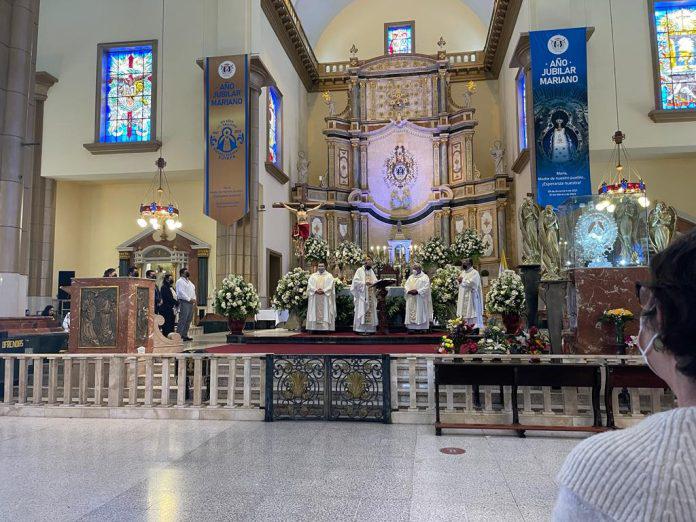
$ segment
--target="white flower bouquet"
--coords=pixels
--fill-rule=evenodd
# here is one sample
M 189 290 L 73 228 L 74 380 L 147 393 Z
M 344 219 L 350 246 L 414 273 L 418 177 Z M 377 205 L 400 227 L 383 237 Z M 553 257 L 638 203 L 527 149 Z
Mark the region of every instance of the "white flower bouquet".
M 329 250 L 327 241 L 315 235 L 311 235 L 305 242 L 305 258 L 307 262 L 312 263 L 326 262 L 327 260 Z
M 356 244 L 348 241 L 344 241 L 338 245 L 333 254 L 333 256 L 337 264 L 341 267 L 345 267 L 349 266 L 356 267 L 362 263 L 365 257 L 362 249 Z
M 512 314 L 519 314 L 523 312 L 525 308 L 524 287 L 520 276 L 515 272 L 511 270 L 505 270 L 498 278 L 493 280 L 489 291 L 486 297 L 486 308 L 489 313 Z
M 300 316 L 305 318 L 307 312 L 308 300 L 307 288 L 310 272 L 298 267 L 285 274 L 279 281 L 271 303 L 274 309 L 279 310 L 287 310 Z
M 450 256 L 449 249 L 439 237 L 432 237 L 424 244 L 418 255 L 418 260 L 424 265 L 431 267 L 443 267 L 448 264 Z
M 456 236 L 454 241 L 450 247 L 452 258 L 460 261 L 466 258 L 474 259 L 482 256 L 485 248 L 479 233 L 472 229 L 466 229 L 461 233 Z
M 234 320 L 243 320 L 258 313 L 259 309 L 259 297 L 253 285 L 244 280 L 241 275 L 231 274 L 223 279 L 221 287 L 214 290 L 214 306 L 215 312 L 219 314 Z
M 453 318 L 456 314 L 456 307 L 458 296 L 459 283 L 458 278 L 460 271 L 458 267 L 451 265 L 447 265 L 437 270 L 431 282 L 433 307 L 434 314 L 438 323 L 444 325 L 446 321 Z

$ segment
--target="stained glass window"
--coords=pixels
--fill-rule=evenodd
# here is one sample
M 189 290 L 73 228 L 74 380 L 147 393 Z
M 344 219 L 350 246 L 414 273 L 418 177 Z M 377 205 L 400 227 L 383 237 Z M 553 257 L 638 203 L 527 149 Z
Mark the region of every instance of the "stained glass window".
M 385 53 L 390 55 L 397 54 L 410 53 L 414 52 L 414 26 L 413 22 L 408 22 L 404 23 L 395 23 L 385 24 Z
M 153 90 L 153 45 L 138 45 L 134 46 L 106 47 L 102 49 L 101 76 L 101 110 L 99 126 L 99 141 L 106 143 L 131 142 L 143 142 L 152 140 Z
M 527 136 L 527 122 L 526 99 L 526 75 L 524 69 L 520 69 L 516 82 L 517 92 L 518 125 L 518 146 L 520 152 L 528 147 Z
M 696 109 L 696 1 L 692 2 L 656 2 L 654 10 L 660 84 L 660 97 L 661 109 L 666 110 Z
M 271 163 L 282 170 L 282 96 L 276 87 L 271 86 L 268 88 L 267 105 L 267 162 Z

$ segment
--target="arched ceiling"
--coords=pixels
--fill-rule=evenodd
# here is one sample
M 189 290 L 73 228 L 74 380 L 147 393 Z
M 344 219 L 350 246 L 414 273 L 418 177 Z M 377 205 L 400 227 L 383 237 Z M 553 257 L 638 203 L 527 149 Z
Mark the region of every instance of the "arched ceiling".
M 326 26 L 338 15 L 338 13 L 355 0 L 293 0 L 294 8 L 299 18 L 305 33 L 311 46 L 315 47 Z M 460 0 L 465 4 L 470 7 L 475 14 L 480 18 L 484 28 L 489 26 L 494 6 L 495 0 Z M 399 19 L 398 12 L 398 0 L 394 0 L 395 6 L 395 17 Z

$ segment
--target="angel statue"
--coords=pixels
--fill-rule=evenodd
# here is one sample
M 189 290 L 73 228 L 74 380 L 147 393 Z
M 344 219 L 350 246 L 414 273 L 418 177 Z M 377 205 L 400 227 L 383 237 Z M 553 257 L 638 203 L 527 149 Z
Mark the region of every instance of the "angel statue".
M 322 98 L 325 104 L 327 105 L 330 118 L 331 117 L 335 115 L 336 106 L 335 108 L 335 102 L 332 97 L 329 91 L 324 91 L 322 94 Z
M 633 197 L 623 196 L 616 206 L 615 217 L 618 226 L 620 250 L 620 256 L 624 263 L 629 264 L 634 264 L 634 246 L 638 241 L 637 237 L 638 223 L 640 216 L 640 210 L 637 202 Z
M 307 182 L 308 170 L 310 163 L 307 159 L 305 151 L 299 151 L 298 154 L 297 169 L 298 181 L 300 184 L 304 184 Z
M 489 151 L 494 161 L 494 165 L 495 167 L 494 171 L 496 176 L 505 175 L 505 168 L 504 161 L 505 149 L 501 140 L 496 140 L 493 144 L 492 148 Z
M 541 211 L 541 207 L 529 197 L 523 200 L 519 210 L 519 224 L 522 237 L 522 263 L 525 265 L 536 265 L 540 264 L 540 250 L 538 228 Z
M 559 242 L 559 226 L 558 219 L 551 205 L 547 205 L 540 215 L 539 233 L 539 238 L 541 246 L 541 279 L 544 281 L 552 281 L 561 279 L 560 245 Z
M 651 247 L 655 252 L 659 252 L 663 250 L 667 247 L 674 235 L 676 227 L 677 218 L 675 210 L 664 202 L 658 201 L 654 209 L 648 214 L 648 230 Z

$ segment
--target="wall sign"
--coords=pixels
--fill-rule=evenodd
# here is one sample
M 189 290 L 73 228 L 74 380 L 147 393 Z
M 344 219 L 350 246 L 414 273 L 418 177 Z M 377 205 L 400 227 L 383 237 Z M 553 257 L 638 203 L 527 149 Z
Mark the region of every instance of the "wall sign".
M 205 180 L 205 214 L 224 225 L 230 226 L 247 214 L 248 210 L 249 163 L 250 157 L 248 147 L 249 140 L 248 93 L 248 55 L 237 55 L 206 58 L 205 73 L 206 110 L 205 115 L 206 149 Z
M 548 205 L 556 207 L 570 197 L 592 194 L 590 175 L 587 76 L 586 27 L 530 32 L 536 161 L 537 201 L 542 207 Z

